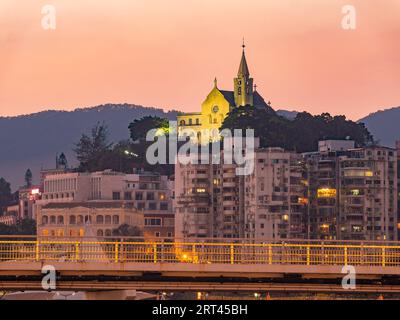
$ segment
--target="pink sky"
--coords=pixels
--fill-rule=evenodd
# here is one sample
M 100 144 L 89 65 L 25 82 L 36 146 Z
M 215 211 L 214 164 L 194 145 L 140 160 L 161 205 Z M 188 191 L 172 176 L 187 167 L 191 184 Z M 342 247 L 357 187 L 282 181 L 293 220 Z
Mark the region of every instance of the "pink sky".
M 132 103 L 188 111 L 197 111 L 213 84 L 213 79 L 217 75 L 220 88 L 231 90 L 240 59 L 242 36 L 246 38 L 249 67 L 261 94 L 272 103 L 275 109 L 305 110 L 314 113 L 329 112 L 333 114 L 344 114 L 355 120 L 377 110 L 400 105 L 400 0 L 319 0 L 167 0 L 64 0 L 28 1 L 0 0 L 0 115 L 13 115 L 30 113 L 48 109 L 71 109 L 107 103 Z M 53 4 L 57 11 L 57 30 L 47 32 L 41 28 L 41 7 L 46 4 Z M 354 32 L 341 29 L 342 6 L 346 4 L 353 4 L 357 10 L 357 28 Z

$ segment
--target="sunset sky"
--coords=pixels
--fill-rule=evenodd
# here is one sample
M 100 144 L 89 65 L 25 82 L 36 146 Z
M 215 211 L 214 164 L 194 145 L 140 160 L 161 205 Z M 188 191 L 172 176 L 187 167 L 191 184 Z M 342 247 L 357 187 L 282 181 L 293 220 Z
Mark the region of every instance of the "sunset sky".
M 274 109 L 304 110 L 314 113 L 329 112 L 333 114 L 344 114 L 355 120 L 379 109 L 400 106 L 400 0 L 246 0 L 62 0 L 30 1 L 0 0 L 0 116 L 18 115 L 49 109 L 71 110 L 77 107 L 93 106 L 106 103 L 131 103 L 187 111 L 199 111 L 201 103 L 213 86 L 213 79 L 217 76 L 220 89 L 232 90 L 240 59 L 242 37 L 246 38 L 246 50 L 250 71 L 262 95 L 272 102 Z M 55 31 L 43 30 L 41 26 L 41 8 L 47 4 L 53 4 L 57 11 L 57 27 Z M 353 4 L 357 10 L 357 29 L 353 31 L 341 29 L 342 7 L 346 4 Z

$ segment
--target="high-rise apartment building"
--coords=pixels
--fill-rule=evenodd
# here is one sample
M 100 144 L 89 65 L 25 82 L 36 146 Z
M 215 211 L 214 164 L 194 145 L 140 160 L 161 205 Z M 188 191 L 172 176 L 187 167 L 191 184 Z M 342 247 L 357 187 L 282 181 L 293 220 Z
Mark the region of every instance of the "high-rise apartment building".
M 294 238 L 304 238 L 306 234 L 306 202 L 303 175 L 303 163 L 300 155 L 277 148 L 259 149 L 255 150 L 254 169 L 251 174 L 242 176 L 237 174 L 236 170 L 239 166 L 222 162 L 218 164 L 192 164 L 184 165 L 177 162 L 175 173 L 175 221 L 176 237 L 181 238 L 204 237 L 231 238 L 242 238 L 264 240 Z M 221 150 L 221 160 L 223 155 Z
M 392 240 L 397 239 L 397 153 L 395 149 L 377 146 L 373 146 L 355 149 L 353 141 L 343 140 L 345 141 L 327 141 L 321 142 L 319 152 L 304 154 L 308 179 L 309 207 L 309 237 L 316 239 L 365 240 Z

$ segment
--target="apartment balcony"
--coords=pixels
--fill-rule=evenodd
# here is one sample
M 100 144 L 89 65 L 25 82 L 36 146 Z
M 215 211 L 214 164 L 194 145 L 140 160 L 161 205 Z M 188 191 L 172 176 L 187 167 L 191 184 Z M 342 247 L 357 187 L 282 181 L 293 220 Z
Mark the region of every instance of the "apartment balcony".
M 233 188 L 237 186 L 237 183 L 235 182 L 223 182 L 223 187 Z

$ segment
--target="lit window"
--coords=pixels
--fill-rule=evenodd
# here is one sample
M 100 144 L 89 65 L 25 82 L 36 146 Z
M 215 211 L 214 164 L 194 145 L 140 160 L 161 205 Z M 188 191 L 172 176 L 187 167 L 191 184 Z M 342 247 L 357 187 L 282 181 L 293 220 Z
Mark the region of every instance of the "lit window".
M 366 177 L 372 177 L 373 176 L 373 172 L 371 171 L 366 171 L 365 174 Z
M 322 189 L 318 189 L 317 193 L 317 197 L 320 198 L 335 198 L 336 196 L 336 189 L 326 188 L 320 188 Z

